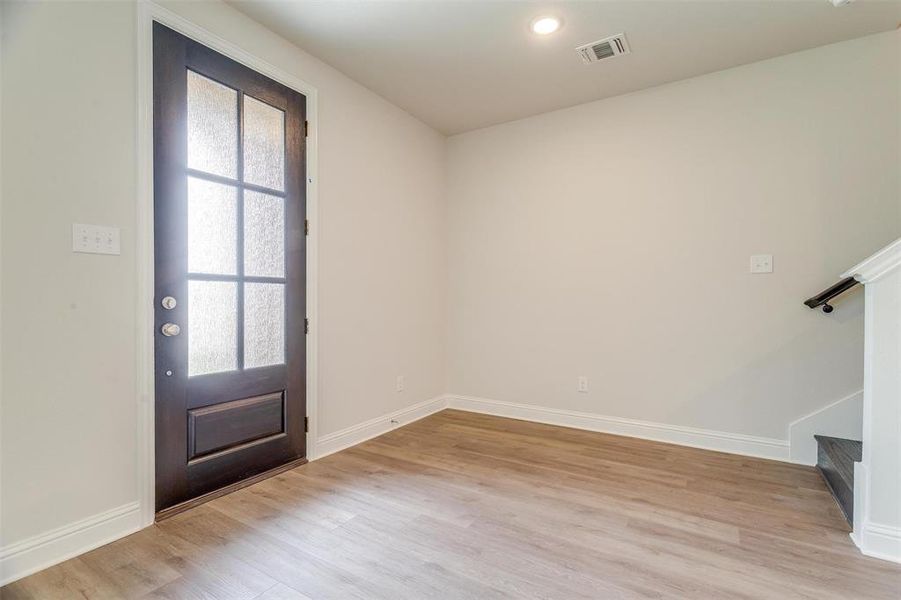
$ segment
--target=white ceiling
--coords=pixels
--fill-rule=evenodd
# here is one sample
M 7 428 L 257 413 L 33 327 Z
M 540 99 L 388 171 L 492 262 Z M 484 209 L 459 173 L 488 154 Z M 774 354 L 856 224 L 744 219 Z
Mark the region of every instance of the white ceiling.
M 290 0 L 229 0 L 234 7 L 442 132 L 454 134 L 826 44 L 893 29 L 901 22 L 901 0 L 861 0 L 837 9 L 827 0 L 710 0 L 706 1 L 640 0 L 540 2 L 509 0 L 487 1 L 406 0 L 402 1 Z M 633 54 L 588 65 L 583 64 L 573 48 L 624 31 Z M 560 31 L 545 38 L 529 32 L 530 20 L 542 14 L 559 15 L 565 23 Z

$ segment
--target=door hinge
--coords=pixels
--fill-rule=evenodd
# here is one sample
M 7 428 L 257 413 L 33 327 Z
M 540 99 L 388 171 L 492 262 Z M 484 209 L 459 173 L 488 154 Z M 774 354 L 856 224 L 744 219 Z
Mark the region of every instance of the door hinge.
M 304 232 L 307 237 L 308 237 L 310 228 L 308 219 L 305 219 L 304 222 Z
M 304 432 L 309 432 L 309 417 L 305 416 L 304 419 Z
M 304 333 L 307 334 L 309 333 L 309 320 L 310 319 L 306 318 L 304 320 Z
M 309 121 L 305 120 L 304 123 L 304 135 L 305 137 L 309 137 Z

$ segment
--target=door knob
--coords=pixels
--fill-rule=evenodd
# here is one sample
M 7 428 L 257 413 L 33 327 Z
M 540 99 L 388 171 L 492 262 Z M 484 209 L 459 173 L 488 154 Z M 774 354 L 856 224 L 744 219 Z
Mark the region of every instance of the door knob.
M 164 336 L 170 337 L 179 335 L 180 331 L 180 327 L 176 324 L 172 323 L 166 323 L 161 327 L 161 331 Z

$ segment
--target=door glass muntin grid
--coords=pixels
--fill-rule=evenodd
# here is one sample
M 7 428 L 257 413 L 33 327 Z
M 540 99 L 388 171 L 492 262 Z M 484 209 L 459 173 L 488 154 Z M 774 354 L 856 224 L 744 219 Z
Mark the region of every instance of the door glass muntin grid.
M 224 152 L 228 157 L 234 151 L 237 161 L 234 178 L 222 173 L 208 172 L 187 165 L 186 176 L 191 180 L 233 187 L 236 191 L 233 241 L 222 243 L 206 243 L 207 247 L 233 249 L 236 269 L 211 269 L 225 272 L 211 272 L 193 271 L 190 267 L 204 264 L 203 260 L 190 261 L 188 274 L 189 286 L 194 282 L 203 281 L 234 282 L 236 290 L 236 297 L 234 330 L 236 362 L 233 369 L 222 369 L 214 371 L 201 371 L 194 367 L 199 362 L 190 354 L 201 350 L 195 345 L 191 346 L 191 323 L 189 318 L 187 330 L 189 354 L 189 376 L 193 376 L 244 369 L 248 357 L 252 368 L 285 363 L 285 343 L 284 337 L 287 326 L 287 280 L 286 276 L 287 224 L 287 202 L 284 180 L 284 167 L 287 161 L 284 119 L 285 112 L 251 96 L 245 96 L 241 90 L 235 90 L 237 132 L 234 138 L 235 147 Z M 246 157 L 244 143 L 245 101 L 253 102 L 255 108 L 280 112 L 282 117 L 281 136 L 281 173 L 266 182 L 276 184 L 281 177 L 281 189 L 274 189 L 245 181 L 244 169 Z M 246 321 L 245 293 L 246 283 L 257 287 L 261 284 L 281 286 L 282 294 L 263 294 L 262 297 L 281 300 L 273 308 L 281 311 L 282 319 L 279 327 L 272 322 L 272 311 L 263 306 L 267 318 L 262 321 L 253 313 L 251 327 L 264 323 L 268 333 L 281 331 L 281 339 L 248 331 Z M 268 231 L 247 233 L 245 221 L 246 202 L 248 198 L 252 201 L 264 198 L 271 202 L 281 200 L 280 215 L 263 220 L 259 225 L 271 227 L 274 218 L 281 218 L 280 228 L 274 232 L 280 239 L 273 242 Z M 259 264 L 251 264 L 251 272 L 261 274 L 247 275 L 246 244 L 248 238 L 275 246 L 275 250 L 268 248 L 265 253 L 272 264 L 260 270 Z M 205 78 L 220 86 L 215 80 L 188 69 L 186 74 L 189 79 Z M 259 302 L 260 294 L 255 294 L 254 310 L 260 310 Z M 248 350 L 245 346 L 249 334 L 254 347 Z M 273 258 L 273 252 L 280 252 L 280 261 Z M 232 330 L 232 323 L 223 323 L 227 330 Z M 214 154 L 219 150 L 215 148 L 207 151 Z M 261 254 L 252 248 L 251 255 Z M 221 222 L 233 223 L 229 217 Z M 230 136 L 222 136 L 229 144 Z M 260 179 L 259 168 L 255 178 Z M 188 247 L 193 246 L 189 238 Z M 251 226 L 258 222 L 253 219 Z M 267 161 L 273 162 L 271 155 Z M 188 157 L 192 150 L 189 146 Z

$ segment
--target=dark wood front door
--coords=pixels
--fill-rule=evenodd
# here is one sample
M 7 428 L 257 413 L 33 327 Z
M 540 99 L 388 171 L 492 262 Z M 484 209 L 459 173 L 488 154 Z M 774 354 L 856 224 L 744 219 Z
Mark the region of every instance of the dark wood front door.
M 155 22 L 153 47 L 154 69 L 155 382 L 156 396 L 156 508 L 158 512 L 287 464 L 298 462 L 305 456 L 305 100 L 304 96 Z

